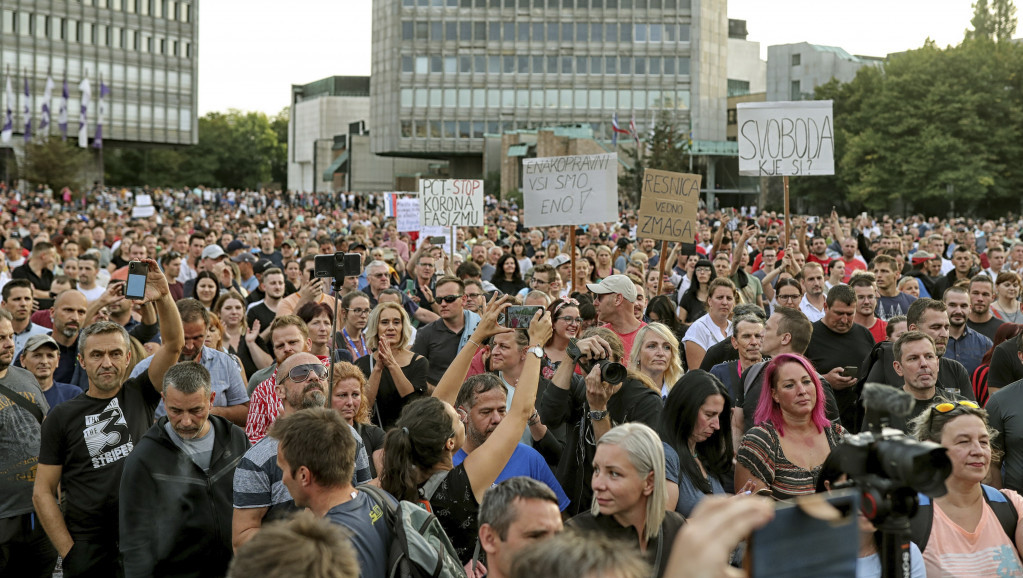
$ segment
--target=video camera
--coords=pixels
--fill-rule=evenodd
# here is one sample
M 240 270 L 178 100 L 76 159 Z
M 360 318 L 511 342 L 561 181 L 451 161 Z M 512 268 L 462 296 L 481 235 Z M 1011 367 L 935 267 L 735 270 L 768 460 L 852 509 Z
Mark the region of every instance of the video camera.
M 314 270 L 313 275 L 317 278 L 330 278 L 343 281 L 345 277 L 359 276 L 362 272 L 362 256 L 357 253 L 349 253 L 337 252 L 333 254 L 316 255 L 314 259 Z

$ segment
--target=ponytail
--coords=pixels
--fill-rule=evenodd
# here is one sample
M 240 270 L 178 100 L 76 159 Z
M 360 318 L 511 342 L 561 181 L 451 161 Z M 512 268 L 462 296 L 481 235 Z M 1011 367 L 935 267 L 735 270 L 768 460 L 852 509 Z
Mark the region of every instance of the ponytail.
M 451 417 L 446 410 L 447 404 L 435 397 L 417 399 L 404 407 L 396 426 L 386 434 L 384 442 L 384 463 L 380 478 L 381 487 L 399 500 L 414 501 L 418 499 L 418 487 L 424 477 L 421 473 L 432 469 L 445 459 L 445 443 L 455 434 Z

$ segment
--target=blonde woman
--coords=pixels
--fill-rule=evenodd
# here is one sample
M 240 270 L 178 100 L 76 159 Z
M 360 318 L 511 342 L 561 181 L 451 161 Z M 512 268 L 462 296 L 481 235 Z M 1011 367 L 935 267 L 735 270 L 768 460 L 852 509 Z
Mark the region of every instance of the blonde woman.
M 604 245 L 599 245 L 596 250 L 596 268 L 594 274 L 597 283 L 604 278 L 617 273 L 613 267 L 612 252 L 610 248 Z
M 684 520 L 677 512 L 667 510 L 667 491 L 665 473 L 665 456 L 662 442 L 652 428 L 640 423 L 627 423 L 613 428 L 598 439 L 593 464 L 592 486 L 593 498 L 590 510 L 571 519 L 567 525 L 585 533 L 594 533 L 616 538 L 635 537 L 634 545 L 653 569 L 650 576 L 658 578 L 664 575 L 674 539 Z
M 683 374 L 678 340 L 667 326 L 658 322 L 653 322 L 641 328 L 636 335 L 630 355 L 630 368 L 649 377 L 653 383 L 657 386 L 662 398 L 666 397 L 669 391 Z
M 386 302 L 378 305 L 370 314 L 366 330 L 366 343 L 370 353 L 356 360 L 355 364 L 368 379 L 365 402 L 368 407 L 375 407 L 376 422 L 384 429 L 391 427 L 397 420 L 406 404 L 427 392 L 426 376 L 430 365 L 426 358 L 411 351 L 408 346 L 412 329 L 408 316 L 404 309 L 396 303 Z

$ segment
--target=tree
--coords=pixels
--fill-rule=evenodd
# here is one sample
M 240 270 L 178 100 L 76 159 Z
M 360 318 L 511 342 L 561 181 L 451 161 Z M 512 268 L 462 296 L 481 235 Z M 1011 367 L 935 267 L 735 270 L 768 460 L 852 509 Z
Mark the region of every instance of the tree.
M 638 206 L 642 190 L 642 177 L 644 169 L 648 167 L 654 169 L 684 173 L 689 172 L 689 140 L 680 129 L 668 111 L 661 111 L 656 118 L 653 132 L 641 147 L 645 148 L 643 155 L 639 155 L 635 147 L 623 146 L 623 152 L 630 161 L 631 167 L 619 179 L 619 188 L 626 194 L 626 200 L 634 206 Z
M 989 39 L 993 38 L 993 30 L 989 5 L 987 0 L 978 0 L 973 4 L 974 14 L 971 20 L 972 30 L 966 30 L 966 39 Z
M 987 0 L 978 0 L 973 4 L 974 14 L 971 20 L 972 30 L 967 30 L 965 36 L 966 40 L 988 40 L 1000 42 L 1010 42 L 1017 28 L 1016 9 L 1013 0 L 991 0 L 990 6 Z
M 288 169 L 288 153 L 287 149 L 288 137 L 288 130 L 290 115 L 290 107 L 286 107 L 270 119 L 270 126 L 276 135 L 278 144 L 283 146 L 277 147 L 271 162 L 271 181 L 278 183 L 283 187 L 287 187 Z
M 33 142 L 26 145 L 24 162 L 21 177 L 35 185 L 47 184 L 56 193 L 66 187 L 76 190 L 81 184 L 82 168 L 88 152 L 69 141 L 64 141 L 57 138 L 52 138 Z

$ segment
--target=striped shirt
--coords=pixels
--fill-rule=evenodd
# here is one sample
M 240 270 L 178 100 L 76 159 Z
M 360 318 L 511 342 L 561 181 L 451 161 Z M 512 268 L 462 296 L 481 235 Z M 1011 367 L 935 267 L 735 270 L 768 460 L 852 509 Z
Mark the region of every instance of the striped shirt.
M 777 431 L 769 421 L 750 429 L 743 437 L 737 455 L 737 461 L 768 486 L 776 499 L 782 500 L 814 493 L 821 465 L 816 466 L 811 470 L 804 469 L 788 461 L 783 452 Z M 835 424 L 823 430 L 832 449 L 839 443 L 844 432 L 840 425 Z

